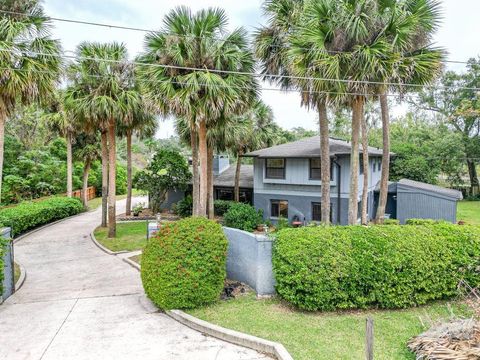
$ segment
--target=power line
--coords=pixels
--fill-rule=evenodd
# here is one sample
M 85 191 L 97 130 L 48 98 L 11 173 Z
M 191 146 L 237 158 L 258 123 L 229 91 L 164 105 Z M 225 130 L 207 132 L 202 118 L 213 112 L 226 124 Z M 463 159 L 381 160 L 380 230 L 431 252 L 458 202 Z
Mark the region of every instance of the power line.
M 432 85 L 426 85 L 407 83 L 402 83 L 360 80 L 334 79 L 315 77 L 307 77 L 288 75 L 264 74 L 251 72 L 213 69 L 182 66 L 162 64 L 143 63 L 136 61 L 126 61 L 93 57 L 89 57 L 74 55 L 66 55 L 52 54 L 33 51 L 28 50 L 24 53 L 39 56 L 47 56 L 59 58 L 64 58 L 74 60 L 82 60 L 123 64 L 128 63 L 133 65 L 168 69 L 172 69 L 190 71 L 203 71 L 212 73 L 234 75 L 250 76 L 262 78 L 267 77 L 272 78 L 296 80 L 317 81 L 334 82 L 338 83 L 387 86 L 425 88 L 441 90 L 467 90 L 480 92 L 480 88 L 474 87 L 454 86 Z M 0 48 L 0 52 L 3 51 L 15 54 L 19 52 L 10 49 Z M 70 52 L 74 53 L 74 51 L 66 51 Z
M 49 19 L 54 21 L 84 25 L 101 27 L 113 29 L 117 29 L 124 30 L 147 33 L 154 33 L 158 31 L 158 30 L 147 29 L 143 28 L 110 24 L 88 21 L 71 19 L 54 17 L 48 17 Z M 25 13 L 5 10 L 0 10 L 0 13 L 23 16 L 28 17 L 33 17 L 30 15 Z M 181 38 L 194 39 L 200 39 L 205 37 L 199 36 L 194 36 L 177 34 L 173 34 L 169 36 Z M 325 50 L 325 53 L 344 54 L 353 54 L 354 52 L 334 50 Z M 444 63 L 462 64 L 467 65 L 470 63 L 466 61 L 452 60 L 443 60 Z M 289 46 L 272 44 L 268 47 L 278 48 L 282 48 L 289 49 Z M 222 41 L 232 41 L 227 38 L 221 37 L 215 37 L 214 39 Z M 312 50 L 309 48 L 298 48 L 304 50 Z M 406 56 L 401 58 L 407 58 Z

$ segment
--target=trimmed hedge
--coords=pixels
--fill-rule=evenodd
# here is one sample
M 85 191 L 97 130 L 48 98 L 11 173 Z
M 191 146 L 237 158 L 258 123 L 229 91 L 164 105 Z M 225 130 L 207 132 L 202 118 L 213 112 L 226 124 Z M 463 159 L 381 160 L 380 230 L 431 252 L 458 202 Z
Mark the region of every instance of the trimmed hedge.
M 407 224 L 405 225 L 432 225 L 447 222 L 444 220 L 424 219 L 407 219 L 405 223 Z
M 226 276 L 226 256 L 228 243 L 221 226 L 216 222 L 202 218 L 188 218 L 163 225 L 156 237 L 149 241 L 143 252 L 141 260 L 141 278 L 147 296 L 161 309 L 171 309 L 192 308 L 214 302 L 218 299 L 223 289 Z
M 224 216 L 224 225 L 228 227 L 240 229 L 246 231 L 253 231 L 259 224 L 263 222 L 263 214 L 262 210 L 257 210 L 252 206 L 248 204 L 240 203 L 231 204 L 228 210 Z
M 60 197 L 54 197 L 39 201 L 22 202 L 17 206 L 0 209 L 0 225 L 12 228 L 12 236 L 21 234 L 36 227 L 80 213 L 84 210 L 83 206 L 80 200 L 76 198 Z
M 466 280 L 471 287 L 480 286 L 480 227 L 472 226 L 460 226 L 444 223 L 439 224 L 420 226 L 373 226 L 327 227 L 288 229 L 280 231 L 276 240 L 273 261 L 278 293 L 281 297 L 302 309 L 313 311 L 375 307 L 382 308 L 403 308 L 425 304 L 430 301 L 450 298 L 458 294 L 458 285 L 461 280 Z

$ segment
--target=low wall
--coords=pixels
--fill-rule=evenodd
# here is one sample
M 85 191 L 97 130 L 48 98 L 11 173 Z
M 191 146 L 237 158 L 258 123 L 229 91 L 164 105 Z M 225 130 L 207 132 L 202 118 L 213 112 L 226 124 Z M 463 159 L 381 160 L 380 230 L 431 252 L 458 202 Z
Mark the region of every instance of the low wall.
M 224 227 L 224 232 L 229 242 L 227 262 L 227 278 L 239 281 L 246 283 L 256 291 L 258 295 L 271 295 L 275 293 L 275 280 L 272 267 L 272 250 L 273 240 L 266 236 L 253 234 L 237 229 Z
M 0 298 L 0 303 L 11 295 L 12 295 L 15 289 L 14 276 L 14 263 L 13 246 L 13 242 L 11 238 L 11 228 L 4 228 L 0 230 L 0 236 L 9 240 L 7 244 L 7 250 L 3 258 L 3 264 L 4 268 L 3 271 L 4 277 L 2 285 L 3 287 L 3 292 Z

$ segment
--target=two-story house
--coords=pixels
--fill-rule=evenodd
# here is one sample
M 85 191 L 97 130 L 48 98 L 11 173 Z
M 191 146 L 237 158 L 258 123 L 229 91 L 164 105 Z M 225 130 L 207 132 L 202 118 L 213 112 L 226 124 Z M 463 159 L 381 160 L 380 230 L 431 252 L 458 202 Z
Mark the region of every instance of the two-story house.
M 254 158 L 254 206 L 259 209 L 263 209 L 265 219 L 269 219 L 275 222 L 278 218 L 283 217 L 291 221 L 295 218 L 301 221 L 321 221 L 321 183 L 320 160 L 320 136 L 315 136 L 249 153 L 244 156 Z M 350 161 L 351 143 L 342 140 L 331 138 L 330 143 L 331 173 L 331 221 L 335 224 L 347 224 L 350 180 Z M 369 217 L 372 218 L 375 186 L 379 182 L 381 174 L 381 163 L 382 149 L 369 147 L 369 164 L 363 164 L 361 153 L 360 158 L 358 202 L 361 208 L 361 196 L 365 172 L 369 173 L 369 186 L 368 209 Z

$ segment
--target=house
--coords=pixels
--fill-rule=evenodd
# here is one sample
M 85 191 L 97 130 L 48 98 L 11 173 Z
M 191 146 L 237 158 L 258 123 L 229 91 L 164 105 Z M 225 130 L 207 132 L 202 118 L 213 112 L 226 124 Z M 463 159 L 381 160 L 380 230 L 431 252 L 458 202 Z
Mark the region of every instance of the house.
M 314 136 L 296 141 L 248 153 L 244 156 L 254 158 L 254 206 L 264 211 L 264 217 L 274 222 L 281 217 L 288 218 L 290 222 L 294 219 L 307 222 L 314 221 L 321 221 L 320 140 L 319 136 Z M 330 221 L 335 224 L 347 224 L 350 180 L 350 160 L 351 144 L 343 140 L 330 138 L 331 176 L 331 206 Z M 381 175 L 381 162 L 382 150 L 377 148 L 369 147 L 369 164 L 363 164 L 361 153 L 360 157 L 358 205 L 361 209 L 361 197 L 365 171 L 369 172 L 368 197 L 368 213 L 372 219 L 375 186 L 379 182 Z

